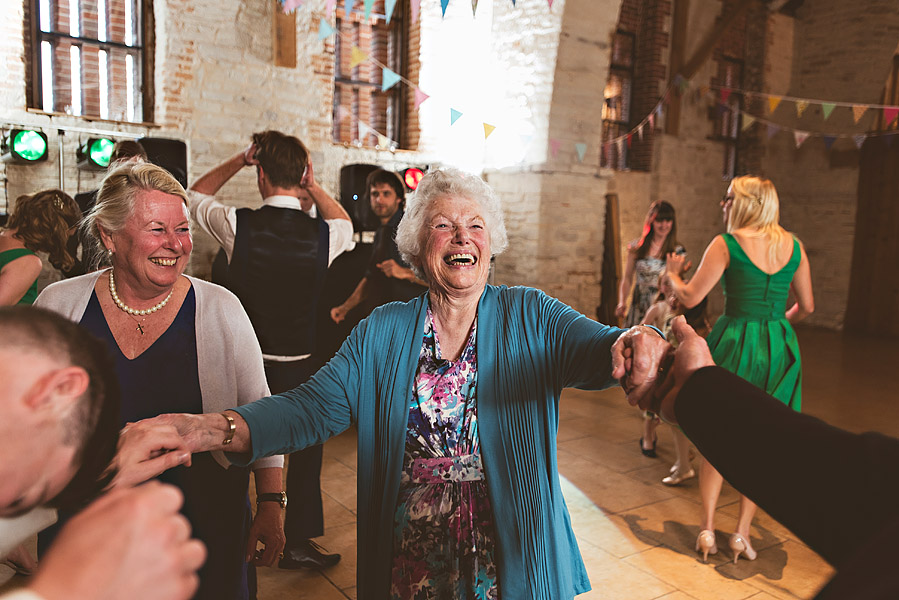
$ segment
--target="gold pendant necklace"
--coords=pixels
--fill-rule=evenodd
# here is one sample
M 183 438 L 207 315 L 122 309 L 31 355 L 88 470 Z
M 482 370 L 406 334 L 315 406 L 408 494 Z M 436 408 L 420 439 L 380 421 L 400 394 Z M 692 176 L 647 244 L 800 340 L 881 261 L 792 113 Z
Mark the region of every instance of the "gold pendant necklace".
M 110 269 L 109 278 L 109 289 L 111 297 L 118 308 L 130 316 L 137 324 L 136 330 L 143 336 L 144 332 L 141 321 L 136 317 L 140 316 L 143 317 L 158 311 L 166 305 L 172 296 L 174 291 L 174 286 L 165 299 L 148 309 L 140 310 L 129 307 L 118 296 L 114 278 L 114 271 Z

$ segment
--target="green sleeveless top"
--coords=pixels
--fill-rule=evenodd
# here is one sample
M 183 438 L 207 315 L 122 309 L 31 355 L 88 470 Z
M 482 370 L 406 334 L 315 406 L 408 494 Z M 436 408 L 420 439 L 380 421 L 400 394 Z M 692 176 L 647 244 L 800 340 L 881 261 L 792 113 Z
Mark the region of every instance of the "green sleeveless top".
M 785 314 L 790 286 L 801 259 L 801 253 L 798 241 L 794 238 L 792 257 L 777 273 L 767 274 L 752 262 L 734 237 L 729 233 L 723 235 L 731 259 L 721 281 L 725 296 L 725 310 L 706 339 L 716 363 L 742 377 L 799 412 L 801 405 L 801 363 L 797 337 Z
M 13 249 L 0 252 L 0 271 L 9 263 L 23 256 L 36 254 L 30 250 L 23 248 Z M 31 305 L 36 299 L 38 294 L 37 287 L 37 277 L 23 297 L 19 300 L 17 304 Z

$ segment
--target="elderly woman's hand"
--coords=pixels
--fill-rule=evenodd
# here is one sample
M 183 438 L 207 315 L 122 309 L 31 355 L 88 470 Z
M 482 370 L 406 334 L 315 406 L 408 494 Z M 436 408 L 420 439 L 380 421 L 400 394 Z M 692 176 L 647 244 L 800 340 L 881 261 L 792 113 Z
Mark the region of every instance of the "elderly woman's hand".
M 666 373 L 663 379 L 654 391 L 654 401 L 651 406 L 665 421 L 676 424 L 676 418 L 674 410 L 675 399 L 688 378 L 698 369 L 715 364 L 705 340 L 696 333 L 687 323 L 683 316 L 678 316 L 672 322 L 671 330 L 678 343 L 673 363 Z
M 612 376 L 618 379 L 628 398 L 630 405 L 638 405 L 642 408 L 649 407 L 663 362 L 672 348 L 654 329 L 644 326 L 637 326 L 629 329 L 621 335 L 612 347 Z

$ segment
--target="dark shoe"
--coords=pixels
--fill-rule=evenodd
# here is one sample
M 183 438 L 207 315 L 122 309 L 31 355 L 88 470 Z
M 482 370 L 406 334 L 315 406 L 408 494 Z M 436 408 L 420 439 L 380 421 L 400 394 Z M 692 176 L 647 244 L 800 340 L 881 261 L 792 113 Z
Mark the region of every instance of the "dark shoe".
M 334 566 L 341 560 L 341 554 L 329 554 L 323 553 L 324 549 L 312 540 L 306 540 L 297 547 L 289 550 L 285 550 L 283 557 L 280 560 L 278 566 L 282 569 L 296 569 L 305 568 L 317 570 L 321 570 Z
M 641 437 L 639 442 L 641 451 L 643 455 L 652 458 L 657 458 L 656 448 L 657 440 L 658 439 L 654 439 L 651 449 L 646 449 L 643 444 L 643 438 Z

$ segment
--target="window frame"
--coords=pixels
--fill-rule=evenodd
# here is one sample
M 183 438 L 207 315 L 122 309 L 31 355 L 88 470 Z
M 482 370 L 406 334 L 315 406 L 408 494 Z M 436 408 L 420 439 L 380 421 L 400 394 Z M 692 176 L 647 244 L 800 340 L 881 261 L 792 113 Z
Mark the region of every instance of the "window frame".
M 634 100 L 634 90 L 637 34 L 619 28 L 614 32 L 611 47 L 612 48 L 607 83 L 614 73 L 619 76 L 625 75 L 629 81 L 630 89 L 627 107 L 622 107 L 621 113 L 626 111 L 627 121 L 602 118 L 603 131 L 600 152 L 600 167 L 616 170 L 629 170 L 630 153 L 627 144 L 613 144 L 609 141 L 629 132 L 631 128 L 632 112 Z M 630 57 L 629 64 L 615 62 L 615 39 L 619 36 L 630 38 Z M 603 97 L 603 109 L 607 103 L 608 99 Z M 624 148 L 619 156 L 619 147 Z M 610 153 L 605 152 L 608 146 Z M 613 154 L 616 160 L 612 160 Z M 611 133 L 614 128 L 615 134 Z
M 152 124 L 154 120 L 154 93 L 155 87 L 154 72 L 155 22 L 153 0 L 133 0 L 136 9 L 133 14 L 138 21 L 135 31 L 135 44 L 130 46 L 122 42 L 104 41 L 84 36 L 73 36 L 69 34 L 55 31 L 45 32 L 40 27 L 41 17 L 40 0 L 24 0 L 29 9 L 29 25 L 30 43 L 26 43 L 26 58 L 30 63 L 29 67 L 30 81 L 26 82 L 26 98 L 27 108 L 32 111 L 51 114 L 62 114 L 86 120 L 133 124 Z M 99 115 L 82 114 L 78 115 L 70 115 L 56 111 L 45 111 L 43 101 L 43 88 L 41 43 L 45 41 L 52 43 L 61 40 L 69 42 L 74 46 L 110 51 L 114 49 L 135 55 L 137 65 L 140 70 L 140 76 L 136 78 L 141 102 L 140 118 L 133 121 L 103 118 Z M 50 4 L 57 4 L 67 0 L 48 0 Z
M 356 137 L 358 135 L 360 98 L 359 93 L 360 89 L 370 89 L 380 94 L 381 83 L 357 78 L 359 65 L 353 68 L 349 78 L 341 73 L 341 61 L 344 52 L 351 52 L 352 45 L 358 45 L 359 33 L 362 23 L 358 20 L 353 21 L 355 34 L 355 40 L 348 45 L 341 35 L 341 26 L 346 17 L 341 3 L 335 10 L 334 74 L 332 80 L 332 113 L 331 142 L 337 144 L 352 144 L 356 142 L 363 148 L 375 148 L 376 143 L 368 145 L 367 141 L 370 135 L 350 140 L 339 139 L 340 128 L 339 111 L 341 104 L 342 91 L 350 90 L 353 95 L 351 114 L 347 117 L 354 120 Z M 401 0 L 396 3 L 389 27 L 388 42 L 396 45 L 393 63 L 387 66 L 406 80 L 409 66 L 409 31 L 407 2 Z M 393 115 L 384 115 L 388 131 L 380 132 L 396 144 L 396 149 L 404 149 L 407 144 L 406 134 L 407 114 L 406 99 L 407 95 L 406 84 L 401 81 L 384 93 L 392 95 Z M 386 16 L 372 11 L 371 16 L 386 23 Z M 357 7 L 350 15 L 358 15 L 359 11 Z M 373 64 L 373 68 L 380 70 L 379 66 Z M 373 32 L 376 26 L 371 26 Z M 358 0 L 353 5 L 359 4 Z

